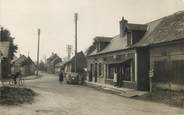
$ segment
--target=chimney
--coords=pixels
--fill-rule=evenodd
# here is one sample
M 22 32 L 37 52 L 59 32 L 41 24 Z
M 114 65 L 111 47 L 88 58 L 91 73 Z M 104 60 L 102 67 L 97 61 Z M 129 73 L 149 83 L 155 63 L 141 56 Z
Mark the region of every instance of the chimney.
M 123 37 L 125 34 L 125 32 L 126 24 L 129 22 L 123 18 L 125 17 L 122 17 L 122 20 L 120 22 L 120 37 Z
M 3 34 L 2 36 L 3 31 L 3 27 L 1 27 L 0 34 L 0 41 L 2 41 L 2 38 Z

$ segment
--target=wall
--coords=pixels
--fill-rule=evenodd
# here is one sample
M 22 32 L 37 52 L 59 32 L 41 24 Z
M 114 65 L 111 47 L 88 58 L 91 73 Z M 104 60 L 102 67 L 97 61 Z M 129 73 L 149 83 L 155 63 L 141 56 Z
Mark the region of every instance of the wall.
M 34 64 L 31 64 L 30 67 L 30 75 L 36 74 L 35 73 L 36 68 Z
M 150 63 L 149 64 L 150 60 L 149 62 L 150 59 L 149 48 L 147 47 L 143 48 L 138 48 L 137 51 L 137 60 L 138 58 L 137 63 L 137 70 L 138 68 L 137 73 L 137 86 L 138 90 L 149 90 L 149 75 L 150 65 L 149 67 Z
M 153 84 L 153 88 L 157 88 L 175 90 L 184 90 L 184 51 L 184 43 L 183 41 L 179 41 L 177 42 L 173 42 L 169 44 L 164 44 L 159 46 L 155 46 L 151 48 L 150 53 L 150 68 L 155 70 L 154 71 Z

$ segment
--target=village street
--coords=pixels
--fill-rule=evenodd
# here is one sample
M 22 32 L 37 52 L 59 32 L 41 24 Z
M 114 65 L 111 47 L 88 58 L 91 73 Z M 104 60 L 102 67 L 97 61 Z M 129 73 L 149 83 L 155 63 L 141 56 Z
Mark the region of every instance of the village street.
M 37 79 L 29 80 L 25 81 L 26 85 L 26 87 L 29 87 L 35 90 L 39 94 L 36 98 L 34 103 L 30 104 L 26 104 L 19 106 L 0 106 L 0 114 L 3 115 L 136 115 L 156 115 L 180 115 L 184 114 L 184 110 L 180 109 L 181 108 L 170 107 L 166 105 L 162 104 L 142 101 L 126 98 L 115 95 L 102 92 L 96 90 L 85 86 L 71 85 L 64 84 L 60 84 L 58 80 L 58 77 L 54 75 L 44 74 L 41 78 Z

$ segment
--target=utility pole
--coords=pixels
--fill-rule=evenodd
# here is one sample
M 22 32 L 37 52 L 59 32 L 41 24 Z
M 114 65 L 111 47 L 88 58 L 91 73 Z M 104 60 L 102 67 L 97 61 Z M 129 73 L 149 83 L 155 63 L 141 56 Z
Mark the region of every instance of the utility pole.
M 75 71 L 77 74 L 77 25 L 78 17 L 78 13 L 76 13 L 74 14 L 75 26 Z
M 1 56 L 2 52 L 0 50 L 0 76 L 1 82 L 2 84 L 2 78 L 3 80 L 2 75 L 2 54 Z M 0 29 L 1 27 L 0 32 L 0 42 L 2 39 L 2 35 L 3 29 L 0 24 Z
M 38 77 L 39 67 L 39 53 L 40 41 L 40 29 L 38 29 L 38 43 L 37 56 L 37 69 L 36 74 Z

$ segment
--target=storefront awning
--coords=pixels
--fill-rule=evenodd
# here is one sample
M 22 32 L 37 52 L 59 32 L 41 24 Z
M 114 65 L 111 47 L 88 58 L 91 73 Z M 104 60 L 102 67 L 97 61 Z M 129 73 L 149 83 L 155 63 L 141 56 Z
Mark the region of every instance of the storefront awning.
M 114 61 L 110 61 L 104 63 L 106 64 L 118 64 L 123 63 L 132 59 L 133 58 L 126 58 L 126 59 Z

